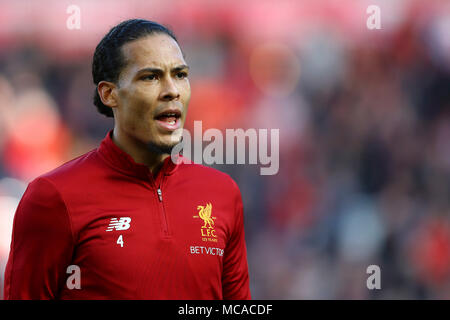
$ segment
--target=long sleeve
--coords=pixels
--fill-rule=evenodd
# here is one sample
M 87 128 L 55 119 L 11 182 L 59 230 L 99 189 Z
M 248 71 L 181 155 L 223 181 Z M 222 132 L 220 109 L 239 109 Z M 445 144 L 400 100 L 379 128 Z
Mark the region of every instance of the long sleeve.
M 66 271 L 72 258 L 74 243 L 72 231 L 66 206 L 59 193 L 50 181 L 43 178 L 39 178 L 30 183 L 19 204 L 14 218 L 11 247 L 9 257 L 5 271 L 5 278 L 4 299 L 57 299 L 60 289 L 64 285 L 67 275 Z
M 235 227 L 233 232 L 230 237 L 229 242 L 225 248 L 222 281 L 223 299 L 228 300 L 244 300 L 251 299 L 249 284 L 249 280 L 247 256 L 245 240 L 243 209 L 241 194 L 238 187 L 234 181 L 233 182 L 236 196 L 235 197 L 236 208 L 235 217 Z

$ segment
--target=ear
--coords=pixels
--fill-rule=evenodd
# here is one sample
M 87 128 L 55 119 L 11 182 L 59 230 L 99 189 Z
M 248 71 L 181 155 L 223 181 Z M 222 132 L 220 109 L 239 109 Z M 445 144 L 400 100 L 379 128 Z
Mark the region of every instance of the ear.
M 97 87 L 97 90 L 101 100 L 104 105 L 108 106 L 113 108 L 117 106 L 116 86 L 114 83 L 106 81 L 100 81 Z

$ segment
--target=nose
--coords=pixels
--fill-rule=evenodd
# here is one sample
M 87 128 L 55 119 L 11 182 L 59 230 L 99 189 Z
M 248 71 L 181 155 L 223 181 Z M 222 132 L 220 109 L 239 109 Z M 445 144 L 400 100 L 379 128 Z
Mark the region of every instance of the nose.
M 166 101 L 170 101 L 179 99 L 180 95 L 179 91 L 172 78 L 168 77 L 163 83 L 164 83 L 161 91 L 160 98 L 162 100 Z

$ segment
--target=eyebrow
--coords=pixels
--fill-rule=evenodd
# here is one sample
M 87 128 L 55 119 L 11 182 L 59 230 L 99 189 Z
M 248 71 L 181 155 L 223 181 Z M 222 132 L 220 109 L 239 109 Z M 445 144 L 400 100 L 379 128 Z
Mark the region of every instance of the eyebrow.
M 136 74 L 140 74 L 146 72 L 150 72 L 158 74 L 163 74 L 164 72 L 163 70 L 159 68 L 149 67 L 148 68 L 144 68 L 139 70 Z M 181 71 L 185 69 L 188 69 L 189 71 L 189 66 L 183 64 L 175 67 L 171 69 L 171 72 L 176 72 Z

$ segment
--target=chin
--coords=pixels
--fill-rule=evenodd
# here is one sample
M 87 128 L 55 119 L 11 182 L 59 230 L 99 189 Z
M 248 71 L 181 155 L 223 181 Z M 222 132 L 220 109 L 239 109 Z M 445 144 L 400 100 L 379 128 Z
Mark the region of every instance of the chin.
M 171 154 L 172 150 L 177 144 L 178 143 L 157 143 L 152 141 L 148 143 L 147 144 L 148 148 L 153 152 L 157 153 L 158 154 Z

